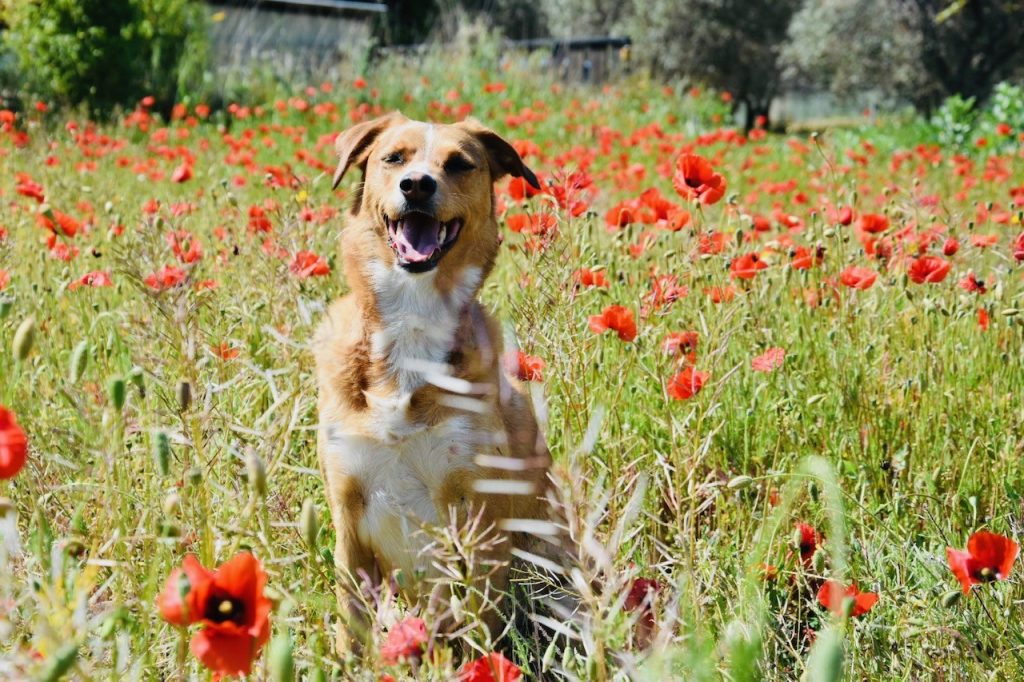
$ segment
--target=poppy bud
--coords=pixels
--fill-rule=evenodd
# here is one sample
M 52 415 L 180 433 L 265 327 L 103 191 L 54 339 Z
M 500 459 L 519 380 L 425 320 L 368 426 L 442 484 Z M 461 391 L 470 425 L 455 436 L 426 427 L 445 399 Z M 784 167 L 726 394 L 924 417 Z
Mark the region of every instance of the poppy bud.
M 153 449 L 154 459 L 161 474 L 165 476 L 169 473 L 169 466 L 171 454 L 171 449 L 168 435 L 162 431 L 156 431 L 153 437 Z
M 77 659 L 78 653 L 78 644 L 73 642 L 62 646 L 51 658 L 39 679 L 44 682 L 56 682 L 64 678 L 74 665 Z
M 266 496 L 267 492 L 266 475 L 264 464 L 256 452 L 251 448 L 247 449 L 245 461 L 249 482 L 257 496 L 262 498 Z
M 813 501 L 817 502 L 819 499 L 819 490 L 818 486 L 816 482 L 812 481 L 809 486 L 809 493 Z M 809 400 L 807 404 L 811 404 Z M 813 397 L 818 397 L 817 395 Z
M 823 574 L 826 568 L 827 556 L 825 551 L 819 550 L 814 553 L 812 563 L 814 572 L 819 575 Z
M 275 682 L 292 682 L 294 674 L 293 646 L 289 630 L 285 630 L 276 636 L 271 643 L 268 652 L 269 679 Z
M 27 358 L 33 347 L 35 332 L 35 324 L 34 317 L 29 316 L 20 324 L 15 333 L 12 346 L 14 356 L 17 361 L 23 361 Z
M 77 384 L 85 370 L 87 365 L 89 345 L 87 340 L 82 340 L 73 350 L 70 361 L 68 379 L 73 384 Z
M 84 505 L 76 509 L 71 521 L 71 527 L 73 532 L 82 535 L 86 535 L 88 531 L 84 517 Z
M 82 542 L 73 538 L 62 540 L 61 547 L 63 552 L 68 556 L 76 558 L 80 557 L 85 551 L 85 547 Z
M 542 672 L 546 672 L 550 670 L 555 654 L 559 650 L 557 646 L 558 642 L 557 638 L 553 638 L 546 649 L 542 659 Z
M 452 613 L 453 620 L 457 624 L 462 622 L 464 616 L 464 612 L 462 606 L 461 601 L 457 596 L 453 594 L 450 600 L 450 606 Z
M 111 403 L 117 411 L 122 411 L 126 398 L 126 385 L 124 379 L 120 377 L 115 377 L 110 380 L 108 392 Z
M 727 484 L 728 489 L 737 490 L 741 490 L 750 486 L 753 482 L 753 477 L 746 475 L 740 475 L 731 479 Z
M 183 380 L 178 383 L 176 389 L 176 394 L 180 411 L 184 412 L 188 410 L 191 404 L 192 398 L 192 391 L 190 383 Z
M 9 313 L 13 306 L 13 299 L 6 297 L 0 297 L 0 319 L 4 319 Z
M 144 377 L 142 368 L 134 365 L 128 373 L 128 379 L 139 391 L 144 398 L 146 394 L 145 392 Z
M 941 605 L 945 608 L 952 608 L 958 604 L 962 595 L 962 591 L 958 589 L 949 591 L 942 595 L 941 600 Z
M 303 503 L 300 515 L 300 528 L 306 543 L 311 552 L 315 554 L 317 543 L 317 538 L 319 531 L 319 521 L 316 508 L 311 498 L 306 498 Z

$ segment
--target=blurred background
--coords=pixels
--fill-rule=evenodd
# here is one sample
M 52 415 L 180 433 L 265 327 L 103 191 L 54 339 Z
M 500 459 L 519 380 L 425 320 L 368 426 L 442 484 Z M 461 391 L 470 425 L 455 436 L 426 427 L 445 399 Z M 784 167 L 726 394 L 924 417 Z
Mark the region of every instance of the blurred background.
M 349 2 L 337 0 L 0 0 L 0 91 L 3 107 L 16 109 L 35 99 L 66 107 L 85 107 L 99 117 L 134 105 L 143 96 L 152 96 L 157 111 L 169 112 L 176 102 L 211 104 L 260 100 L 286 83 L 344 82 L 367 73 L 383 61 L 406 60 L 409 70 L 428 54 L 451 56 L 480 68 L 498 70 L 510 60 L 529 60 L 531 67 L 573 84 L 600 84 L 624 77 L 648 77 L 684 91 L 695 87 L 715 90 L 732 111 L 737 126 L 782 128 L 825 119 L 840 126 L 845 118 L 892 113 L 968 120 L 971 112 L 990 104 L 999 83 L 1020 84 L 1024 70 L 1024 0 L 535 0 L 395 0 L 388 2 Z M 1017 89 L 1003 95 L 1005 106 L 1022 106 Z

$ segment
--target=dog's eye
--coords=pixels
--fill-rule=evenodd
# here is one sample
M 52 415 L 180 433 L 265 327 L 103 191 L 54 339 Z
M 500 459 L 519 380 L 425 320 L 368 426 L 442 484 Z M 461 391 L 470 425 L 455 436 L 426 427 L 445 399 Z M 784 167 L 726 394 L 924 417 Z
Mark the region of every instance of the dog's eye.
M 400 152 L 391 152 L 383 157 L 383 162 L 390 165 L 401 165 L 404 161 L 404 155 Z
M 444 163 L 444 170 L 449 173 L 458 173 L 467 172 L 475 169 L 475 167 L 466 157 L 459 155 L 451 157 Z

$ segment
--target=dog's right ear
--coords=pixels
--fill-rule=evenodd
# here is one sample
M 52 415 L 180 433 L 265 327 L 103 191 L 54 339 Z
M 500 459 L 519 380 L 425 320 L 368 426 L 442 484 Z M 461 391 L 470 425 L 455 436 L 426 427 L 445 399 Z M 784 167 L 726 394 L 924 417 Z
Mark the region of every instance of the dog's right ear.
M 379 135 L 386 130 L 406 118 L 399 112 L 392 113 L 375 119 L 358 124 L 338 134 L 335 140 L 335 149 L 338 156 L 338 164 L 333 177 L 332 190 L 336 188 L 349 168 L 356 163 L 365 169 L 365 165 L 370 147 Z

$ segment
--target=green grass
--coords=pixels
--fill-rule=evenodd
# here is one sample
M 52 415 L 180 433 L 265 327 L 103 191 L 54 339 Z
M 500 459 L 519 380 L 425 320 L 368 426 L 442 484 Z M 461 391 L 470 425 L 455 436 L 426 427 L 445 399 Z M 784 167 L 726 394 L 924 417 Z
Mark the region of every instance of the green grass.
M 837 622 L 849 679 L 1014 679 L 1022 668 L 1019 571 L 948 608 L 941 597 L 957 587 L 944 555 L 982 527 L 1015 537 L 1021 528 L 1022 448 L 1021 275 L 1010 246 L 1022 226 L 977 218 L 978 204 L 1010 209 L 1010 190 L 1024 175 L 1020 146 L 999 158 L 1007 173 L 987 180 L 985 157 L 975 151 L 974 186 L 964 190 L 949 149 L 934 163 L 914 156 L 893 171 L 892 155 L 925 142 L 923 127 L 870 127 L 828 132 L 798 155 L 785 137 L 695 147 L 726 177 L 727 199 L 694 215 L 698 229 L 752 233 L 740 210 L 771 216 L 774 201 L 806 221 L 794 244 L 825 247 L 824 263 L 809 271 L 792 271 L 780 226 L 750 243 L 701 257 L 694 231 L 662 232 L 638 258 L 629 253 L 644 225 L 608 233 L 602 216 L 611 205 L 653 186 L 682 204 L 665 173 L 684 144 L 715 128 L 716 100 L 668 92 L 638 76 L 601 90 L 555 87 L 528 69 L 499 73 L 433 58 L 411 70 L 389 65 L 370 75 L 366 90 L 335 82 L 333 92 L 285 93 L 335 108 L 280 111 L 269 101 L 261 114 L 239 121 L 221 112 L 196 125 L 151 123 L 147 132 L 118 123 L 94 130 L 116 142 L 79 144 L 61 116 L 27 115 L 28 146 L 0 138 L 1 269 L 9 273 L 7 314 L 0 321 L 0 403 L 15 411 L 31 442 L 30 464 L 0 490 L 14 504 L 20 546 L 0 568 L 0 676 L 40 676 L 69 642 L 79 646 L 72 678 L 202 676 L 189 656 L 179 672 L 179 632 L 159 619 L 154 598 L 187 551 L 213 566 L 250 547 L 271 575 L 275 633 L 290 632 L 302 676 L 318 669 L 342 679 L 376 679 L 380 672 L 442 679 L 484 640 L 477 628 L 451 642 L 437 636 L 435 658 L 419 668 L 381 668 L 372 651 L 342 661 L 333 654 L 335 603 L 328 549 L 334 544 L 315 455 L 315 385 L 307 343 L 324 304 L 344 291 L 336 249 L 344 201 L 330 192 L 330 175 L 297 159 L 296 150 L 331 165 L 327 135 L 347 126 L 358 108 L 451 119 L 442 109 L 470 102 L 474 115 L 514 140 L 540 144 L 526 162 L 549 178 L 585 163 L 597 189 L 590 212 L 574 219 L 558 209 L 558 232 L 544 251 L 527 252 L 523 235 L 507 232 L 501 262 L 482 292 L 526 352 L 543 358 L 547 430 L 560 489 L 582 547 L 583 574 L 606 588 L 584 599 L 573 628 L 584 641 L 563 652 L 560 639 L 545 660 L 550 678 L 679 678 L 792 679 L 804 672 L 814 632 L 831 622 L 814 597 L 820 575 L 847 575 L 882 599 L 865 617 Z M 820 198 L 864 212 L 886 212 L 895 230 L 940 221 L 964 242 L 944 283 L 909 283 L 898 254 L 887 265 L 866 257 L 853 227 L 835 227 L 816 206 Z M 640 311 L 652 271 L 676 274 L 690 294 L 640 320 L 635 343 L 589 331 L 586 318 L 615 303 Z M 34 200 L 15 194 L 14 174 L 24 172 L 45 187 L 47 205 L 91 225 L 67 244 L 80 250 L 70 263 L 50 257 Z M 711 374 L 701 393 L 688 401 L 669 401 L 664 389 L 676 366 L 659 348 L 666 332 L 698 330 L 697 368 Z M 640 649 L 621 592 L 637 574 L 662 581 L 653 649 Z M 188 269 L 190 285 L 156 294 L 141 280 L 175 259 L 164 235 L 186 229 L 202 243 L 203 258 Z M 332 263 L 331 276 L 300 280 L 260 246 L 267 236 L 288 253 L 311 249 Z M 791 531 L 802 520 L 824 532 L 823 558 L 804 568 L 793 554 Z M 757 249 L 772 264 L 750 281 L 730 280 L 729 258 Z M 868 265 L 881 273 L 873 288 L 861 292 L 831 283 L 848 264 Z M 309 552 L 299 527 L 300 507 L 309 497 L 320 515 L 319 552 Z M 31 315 L 38 329 L 33 350 L 24 363 L 13 360 L 14 330 Z M 179 161 L 160 154 L 180 146 L 195 156 L 194 178 L 180 185 L 169 180 Z M 750 360 L 771 346 L 786 349 L 785 364 L 769 375 L 752 372 Z M 582 267 L 605 268 L 609 288 L 576 290 L 571 273 Z M 67 285 L 92 269 L 111 272 L 113 288 L 68 290 Z M 247 230 L 249 207 L 270 200 L 271 235 Z M 230 164 L 228 143 L 252 133 L 251 168 Z M 255 456 L 266 466 L 267 494 L 261 498 L 248 483 L 246 459 Z M 169 473 L 162 476 L 152 451 L 158 430 L 172 442 Z M 68 376 L 73 349 L 85 340 L 89 362 L 77 382 Z M 405 613 L 403 604 L 385 604 L 376 623 L 378 635 Z M 268 186 L 267 165 L 294 171 L 296 186 Z M 117 411 L 108 394 L 111 380 L 128 377 L 127 402 Z M 991 289 L 979 297 L 956 286 L 970 269 Z M 731 303 L 713 304 L 703 289 L 732 285 L 740 291 Z M 879 149 L 860 166 L 844 155 L 866 141 Z M 302 220 L 302 208 L 339 210 L 324 222 Z M 1000 235 L 990 249 L 970 246 L 970 233 Z M 796 190 L 772 195 L 766 184 L 792 180 Z M 210 350 L 224 342 L 240 351 L 225 361 Z M 801 289 L 820 290 L 821 306 L 806 306 Z M 191 385 L 191 406 L 180 409 L 179 383 Z M 761 561 L 778 567 L 776 580 L 760 580 Z M 537 120 L 513 126 L 507 117 L 526 110 Z M 978 328 L 978 307 L 991 313 L 991 329 Z M 483 91 L 491 80 L 509 84 L 503 94 Z M 194 203 L 192 212 L 174 216 L 173 204 Z M 198 292 L 192 284 L 209 278 L 219 286 Z M 741 474 L 754 478 L 750 485 L 725 485 Z M 161 203 L 155 215 L 142 212 L 151 198 Z M 663 132 L 631 136 L 655 122 Z M 934 210 L 918 198 L 938 195 Z M 538 197 L 527 210 L 548 210 Z

